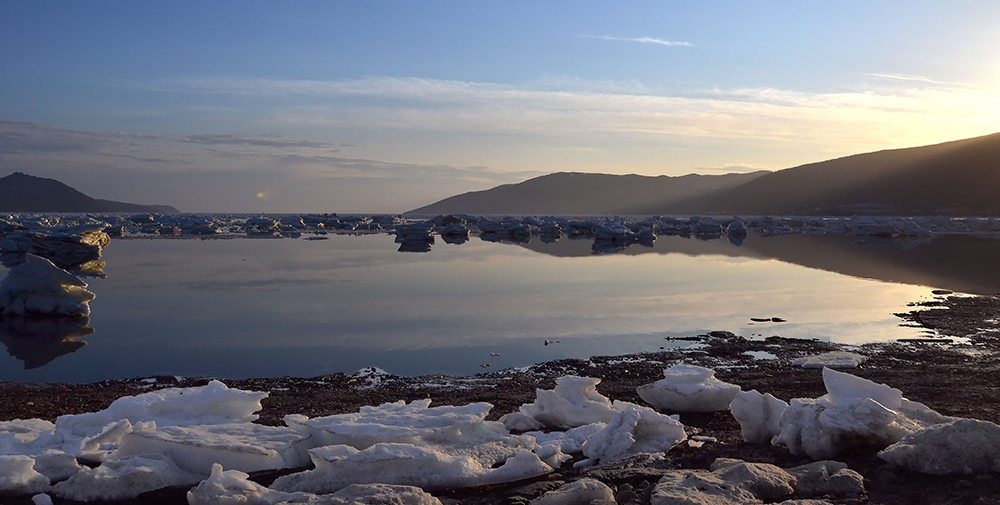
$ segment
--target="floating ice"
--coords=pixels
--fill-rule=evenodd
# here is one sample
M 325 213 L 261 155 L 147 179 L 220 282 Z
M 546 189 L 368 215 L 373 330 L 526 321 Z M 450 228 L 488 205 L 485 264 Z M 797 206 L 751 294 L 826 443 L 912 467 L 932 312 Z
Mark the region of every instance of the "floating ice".
M 715 378 L 713 370 L 698 366 L 680 364 L 664 370 L 664 378 L 654 383 L 638 387 L 637 392 L 642 399 L 659 409 L 674 412 L 712 412 L 726 410 L 733 399 L 741 390 L 740 386 L 727 383 Z
M 307 465 L 306 444 L 309 436 L 290 428 L 265 426 L 251 423 L 231 423 L 194 426 L 173 426 L 137 428 L 122 437 L 117 450 L 111 456 L 115 458 L 153 453 L 167 454 L 183 470 L 204 476 L 210 474 L 213 464 L 217 463 L 231 469 L 247 472 L 276 469 L 303 467 Z
M 21 495 L 45 492 L 49 490 L 50 482 L 48 478 L 33 469 L 35 460 L 29 456 L 21 455 L 0 455 L 0 497 L 7 495 Z
M 771 442 L 776 445 L 784 445 L 794 454 L 805 454 L 815 459 L 831 458 L 844 450 L 847 443 L 865 443 L 885 446 L 898 441 L 906 435 L 936 424 L 955 420 L 941 415 L 922 404 L 904 399 L 899 390 L 824 367 L 823 376 L 828 394 L 816 399 L 793 399 L 780 418 L 780 431 Z
M 0 309 L 4 315 L 47 315 L 86 316 L 90 314 L 89 302 L 96 296 L 86 289 L 87 283 L 66 271 L 54 265 L 51 261 L 33 254 L 26 254 L 26 262 L 10 269 L 7 277 L 0 281 Z
M 856 368 L 867 360 L 866 356 L 855 353 L 840 351 L 835 351 L 826 353 L 798 358 L 792 361 L 791 365 L 808 369 L 816 369 L 825 367 L 835 369 L 847 369 Z
M 75 228 L 68 228 L 63 232 L 52 230 L 30 230 L 16 231 L 0 237 L 0 252 L 6 253 L 31 254 L 50 259 L 54 263 L 62 268 L 69 268 L 86 262 L 100 259 L 102 249 L 110 243 L 110 237 L 102 231 L 107 224 L 103 223 L 99 225 L 86 225 Z
M 971 419 L 959 419 L 910 434 L 881 451 L 877 456 L 890 463 L 916 472 L 941 475 L 1000 472 L 1000 453 L 997 449 L 1000 445 L 1000 426 L 991 422 Z
M 446 453 L 434 448 L 398 443 L 380 443 L 361 451 L 346 445 L 327 446 L 310 450 L 315 469 L 281 477 L 273 483 L 272 488 L 283 491 L 301 491 L 315 493 L 330 493 L 356 483 L 378 483 L 411 485 L 427 489 L 457 488 L 509 482 L 551 473 L 552 468 L 543 462 L 533 453 L 522 450 L 496 468 L 473 457 Z
M 610 401 L 596 391 L 596 385 L 600 383 L 600 379 L 574 376 L 564 376 L 557 379 L 555 388 L 551 390 L 537 389 L 535 403 L 522 405 L 519 410 L 520 414 L 531 418 L 548 428 L 566 429 L 598 422 L 609 422 L 616 414 Z M 517 427 L 521 426 L 521 420 L 518 416 L 509 417 L 505 416 L 500 419 L 506 424 L 510 418 L 512 425 L 517 421 Z
M 663 453 L 686 438 L 683 425 L 674 418 L 659 413 L 649 408 L 625 402 L 615 401 L 614 406 L 618 412 L 603 429 L 587 439 L 583 446 L 583 453 L 589 459 L 604 462 L 617 460 L 641 453 Z
M 132 499 L 145 492 L 172 486 L 196 484 L 204 477 L 180 469 L 169 457 L 163 454 L 143 454 L 145 455 L 105 459 L 100 466 L 82 471 L 67 480 L 53 486 L 53 494 L 60 498 L 80 501 Z
M 789 405 L 785 402 L 769 394 L 762 395 L 755 390 L 738 393 L 730 404 L 730 412 L 739 423 L 744 441 L 750 443 L 769 443 L 780 431 L 780 418 Z
M 579 480 L 566 484 L 555 490 L 547 492 L 542 496 L 531 501 L 529 505 L 573 505 L 588 504 L 596 502 L 605 503 L 615 503 L 614 493 L 606 484 L 594 479 L 584 478 Z

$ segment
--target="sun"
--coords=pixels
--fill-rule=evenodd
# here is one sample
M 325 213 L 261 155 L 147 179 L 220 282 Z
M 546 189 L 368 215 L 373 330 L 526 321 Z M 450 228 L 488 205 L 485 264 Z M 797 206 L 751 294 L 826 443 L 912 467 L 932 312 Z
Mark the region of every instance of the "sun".
M 265 199 L 266 197 L 265 191 L 264 193 L 263 191 L 256 194 L 257 198 L 261 199 Z

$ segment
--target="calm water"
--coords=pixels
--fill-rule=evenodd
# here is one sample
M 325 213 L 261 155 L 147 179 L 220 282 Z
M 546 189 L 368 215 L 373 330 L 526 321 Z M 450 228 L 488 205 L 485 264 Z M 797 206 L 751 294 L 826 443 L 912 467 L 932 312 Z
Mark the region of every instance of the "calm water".
M 919 329 L 901 327 L 893 312 L 906 311 L 906 303 L 928 298 L 932 287 L 969 292 L 994 292 L 992 265 L 998 242 L 957 236 L 905 249 L 892 243 L 857 246 L 844 236 L 752 237 L 739 249 L 723 240 L 704 241 L 661 236 L 653 248 L 634 246 L 623 254 L 592 256 L 589 242 L 565 240 L 550 245 L 534 241 L 524 246 L 485 242 L 475 238 L 463 245 L 436 244 L 430 253 L 400 253 L 389 235 L 331 236 L 327 239 L 114 240 L 105 252 L 107 279 L 91 279 L 93 333 L 74 342 L 32 341 L 6 334 L 1 335 L 13 356 L 0 358 L 0 380 L 84 382 L 160 374 L 222 377 L 311 376 L 375 366 L 403 375 L 431 373 L 466 374 L 511 367 L 559 358 L 652 351 L 678 344 L 663 337 L 696 335 L 710 330 L 728 330 L 749 338 L 776 335 L 856 343 L 920 336 Z M 788 322 L 750 324 L 750 317 L 782 317 Z

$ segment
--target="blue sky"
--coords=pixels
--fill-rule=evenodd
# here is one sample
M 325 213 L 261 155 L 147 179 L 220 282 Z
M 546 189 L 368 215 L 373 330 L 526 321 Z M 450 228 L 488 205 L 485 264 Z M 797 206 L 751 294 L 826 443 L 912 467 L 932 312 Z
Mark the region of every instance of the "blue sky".
M 0 2 L 0 176 L 15 170 L 60 179 L 95 197 L 171 204 L 188 211 L 294 211 L 399 212 L 454 194 L 561 170 L 675 175 L 782 168 L 860 152 L 933 143 L 996 132 L 1000 108 L 1000 5 L 994 2 L 256 2 Z

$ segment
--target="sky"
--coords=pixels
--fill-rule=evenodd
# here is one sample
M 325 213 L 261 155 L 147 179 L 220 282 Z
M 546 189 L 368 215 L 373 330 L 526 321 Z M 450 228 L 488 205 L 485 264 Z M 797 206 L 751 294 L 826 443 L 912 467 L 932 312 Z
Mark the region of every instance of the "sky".
M 710 174 L 780 169 L 857 153 L 930 144 L 1000 132 L 1000 2 L 974 1 L 703 2 L 469 1 L 105 1 L 85 2 L 0 0 L 0 177 L 16 171 L 60 180 L 96 198 L 171 205 L 188 212 L 403 212 L 461 192 L 484 189 L 558 171 L 656 175 Z

